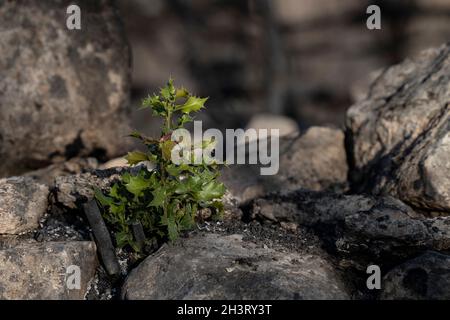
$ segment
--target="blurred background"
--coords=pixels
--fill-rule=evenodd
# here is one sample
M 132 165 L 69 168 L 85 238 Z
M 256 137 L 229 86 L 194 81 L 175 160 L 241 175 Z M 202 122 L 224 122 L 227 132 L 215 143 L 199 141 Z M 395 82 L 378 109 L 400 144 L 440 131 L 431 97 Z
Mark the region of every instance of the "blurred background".
M 450 0 L 164 0 L 0 0 L 0 160 L 0 177 L 19 174 L 76 158 L 95 158 L 101 163 L 122 156 L 135 147 L 129 139 L 124 138 L 130 131 L 129 125 L 149 136 L 159 136 L 161 124 L 146 110 L 138 111 L 142 98 L 158 90 L 172 76 L 177 86 L 184 86 L 196 95 L 208 96 L 207 111 L 198 114 L 196 119 L 203 120 L 203 128 L 278 128 L 282 134 L 304 130 L 312 126 L 344 127 L 346 110 L 364 95 L 375 73 L 431 47 L 437 47 L 450 40 Z M 381 9 L 381 30 L 369 30 L 366 25 L 368 17 L 367 8 L 375 3 Z M 66 10 L 74 3 L 79 5 L 81 15 L 80 30 L 67 28 L 70 17 Z
M 117 3 L 132 50 L 132 106 L 135 111 L 142 98 L 164 84 L 170 74 L 178 85 L 184 85 L 198 95 L 209 96 L 208 111 L 201 115 L 205 127 L 227 128 L 244 127 L 257 115 L 259 122 L 285 116 L 293 120 L 301 130 L 314 125 L 328 125 L 342 127 L 346 109 L 362 95 L 373 71 L 396 63 L 429 47 L 440 45 L 450 39 L 450 0 L 398 0 L 376 1 L 351 0 L 120 0 Z M 149 114 L 133 111 L 133 127 L 149 134 L 155 134 L 160 131 Z M 375 3 L 381 7 L 381 30 L 367 30 L 366 25 L 366 7 Z M 293 126 L 289 119 L 279 118 L 280 125 Z

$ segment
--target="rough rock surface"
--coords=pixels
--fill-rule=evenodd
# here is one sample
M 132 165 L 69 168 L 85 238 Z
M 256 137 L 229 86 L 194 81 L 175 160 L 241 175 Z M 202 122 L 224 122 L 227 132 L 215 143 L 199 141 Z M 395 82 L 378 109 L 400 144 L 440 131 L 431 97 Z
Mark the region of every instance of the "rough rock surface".
M 191 238 L 184 240 L 182 244 L 165 246 L 156 253 L 149 257 L 130 273 L 122 289 L 123 298 L 128 299 L 285 299 L 347 299 L 348 296 L 338 275 L 327 261 L 317 256 L 309 255 L 301 255 L 297 253 L 279 252 L 251 242 L 244 242 L 241 235 L 200 234 Z
M 397 300 L 401 299 L 416 300 L 420 300 L 424 299 L 429 300 L 450 300 L 450 256 L 431 251 L 429 251 L 420 256 L 401 265 L 388 272 L 382 281 L 382 290 L 381 299 L 393 299 Z
M 96 253 L 96 248 L 94 242 L 78 242 L 60 242 L 32 243 L 22 244 L 16 247 L 3 250 L 0 251 L 0 299 L 83 299 L 88 287 L 89 282 L 93 277 L 98 263 Z M 69 289 L 66 282 L 72 273 L 69 268 L 69 274 L 66 274 L 67 268 L 72 265 L 79 266 L 81 271 L 80 284 L 80 289 Z
M 221 179 L 229 189 L 231 193 L 243 203 L 269 192 L 284 190 L 293 190 L 299 188 L 305 188 L 313 190 L 336 189 L 345 189 L 347 178 L 347 163 L 344 145 L 344 134 L 341 130 L 322 127 L 312 127 L 302 135 L 280 138 L 280 149 L 279 170 L 278 174 L 264 176 L 260 174 L 260 165 L 247 164 L 243 165 L 231 165 L 223 170 Z
M 94 198 L 94 187 L 104 190 L 108 189 L 114 181 L 120 179 L 120 174 L 122 170 L 128 170 L 125 168 L 113 168 L 115 169 L 101 170 L 96 170 L 75 175 L 60 176 L 55 179 L 55 187 L 56 201 L 60 204 L 73 209 L 78 207 L 80 203 L 84 203 Z
M 32 171 L 27 172 L 21 176 L 31 177 L 36 181 L 48 185 L 50 188 L 54 185 L 56 177 L 62 176 L 79 174 L 85 172 L 94 170 L 98 168 L 99 166 L 97 159 L 89 157 L 91 158 L 74 158 L 64 162 L 60 163 L 53 164 L 47 167 L 40 169 Z
M 252 212 L 254 216 L 280 223 L 294 223 L 315 229 L 329 246 L 341 254 L 351 256 L 357 254 L 363 254 L 380 262 L 390 262 L 385 258 L 404 258 L 428 248 L 442 250 L 450 248 L 450 217 L 442 217 L 428 218 L 418 214 L 400 200 L 390 197 L 373 197 L 357 195 L 343 195 L 328 193 L 299 190 L 292 193 L 276 194 L 260 199 L 255 200 L 252 204 Z
M 13 175 L 79 155 L 112 156 L 124 153 L 123 137 L 127 131 L 127 110 L 130 72 L 129 51 L 120 22 L 110 0 L 78 1 L 82 14 L 81 24 L 82 30 L 67 30 L 66 25 L 66 9 L 72 2 L 66 1 L 49 0 L 45 1 L 0 1 L 0 160 L 0 176 Z
M 0 234 L 18 234 L 38 227 L 39 219 L 43 216 L 47 209 L 49 191 L 47 186 L 35 182 L 32 178 L 20 177 L 12 177 L 10 178 L 0 179 Z
M 352 154 L 351 178 L 356 191 L 370 192 L 374 194 L 389 194 L 395 196 L 412 205 L 426 210 L 450 212 L 450 58 L 450 43 L 439 48 L 426 51 L 413 60 L 407 60 L 400 64 L 384 70 L 371 85 L 366 98 L 350 108 L 347 114 L 347 125 L 349 132 L 348 146 Z

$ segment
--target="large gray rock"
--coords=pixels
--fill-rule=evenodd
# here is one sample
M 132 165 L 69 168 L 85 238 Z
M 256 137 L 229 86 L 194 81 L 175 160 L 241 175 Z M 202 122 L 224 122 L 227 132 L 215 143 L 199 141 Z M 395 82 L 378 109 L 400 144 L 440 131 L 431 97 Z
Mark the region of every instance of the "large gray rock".
M 93 242 L 76 242 L 69 242 L 26 243 L 13 248 L 0 250 L 0 299 L 34 299 L 38 300 L 45 299 L 83 299 L 87 291 L 89 283 L 94 276 L 97 265 L 96 247 Z M 68 267 L 73 265 L 80 267 L 80 289 L 69 286 L 74 284 L 69 276 L 75 274 Z
M 0 234 L 17 234 L 31 230 L 38 227 L 39 220 L 45 213 L 47 209 L 49 190 L 47 186 L 35 182 L 32 178 L 20 177 L 12 177 L 10 178 L 0 179 Z
M 450 43 L 439 48 L 426 51 L 413 60 L 407 60 L 400 64 L 384 70 L 371 85 L 366 97 L 348 110 L 347 126 L 349 130 L 349 145 L 353 154 L 351 173 L 353 184 L 356 190 L 380 194 L 388 194 L 393 195 L 414 206 L 427 210 L 450 213 L 450 49 Z
M 128 131 L 126 109 L 128 102 L 130 65 L 129 50 L 123 31 L 114 7 L 109 0 L 86 0 L 76 2 L 81 8 L 81 30 L 67 30 L 66 25 L 66 9 L 73 2 L 64 0 L 29 1 L 0 1 L 0 160 L 0 177 L 19 173 L 79 155 L 113 156 L 124 153 L 124 136 Z
M 274 175 L 260 175 L 260 165 L 247 164 L 243 165 L 231 165 L 223 170 L 221 178 L 232 194 L 243 203 L 272 191 L 291 190 L 299 188 L 305 188 L 313 190 L 336 189 L 345 189 L 347 178 L 347 163 L 344 145 L 344 134 L 341 130 L 323 127 L 312 127 L 303 134 L 294 136 L 280 138 L 279 172 Z
M 450 256 L 431 251 L 429 251 L 420 256 L 401 265 L 388 272 L 382 281 L 382 288 L 381 299 L 387 299 L 430 300 L 450 300 Z
M 349 298 L 338 275 L 332 266 L 325 260 L 319 256 L 279 251 L 251 242 L 243 241 L 241 235 L 200 234 L 188 239 L 183 239 L 183 244 L 165 246 L 156 253 L 145 260 L 135 269 L 129 275 L 122 289 L 123 298 L 128 299 L 288 299 L 345 299 Z
M 290 193 L 276 194 L 256 200 L 252 203 L 252 210 L 253 216 L 279 223 L 294 223 L 316 230 L 324 241 L 330 245 L 340 253 L 351 257 L 361 253 L 383 263 L 387 257 L 404 258 L 428 248 L 441 250 L 450 248 L 450 217 L 442 217 L 428 218 L 418 214 L 412 209 L 401 201 L 390 196 L 382 197 L 374 197 L 358 195 L 343 195 L 328 193 L 298 190 Z

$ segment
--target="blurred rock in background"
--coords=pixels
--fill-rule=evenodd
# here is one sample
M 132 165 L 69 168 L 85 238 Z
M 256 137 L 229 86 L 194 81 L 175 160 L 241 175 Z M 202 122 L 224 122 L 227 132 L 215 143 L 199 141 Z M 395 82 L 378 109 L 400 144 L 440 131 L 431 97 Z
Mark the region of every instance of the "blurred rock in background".
M 141 98 L 161 86 L 171 74 L 180 83 L 201 95 L 210 96 L 208 111 L 201 116 L 207 126 L 222 128 L 245 127 L 253 114 L 261 112 L 287 115 L 297 121 L 301 129 L 314 125 L 333 125 L 342 126 L 346 109 L 354 102 L 359 87 L 365 85 L 371 72 L 395 63 L 424 49 L 442 44 L 450 39 L 449 19 L 450 3 L 445 0 L 362 1 L 358 0 L 331 1 L 323 0 L 234 0 L 226 1 L 186 0 L 154 1 L 132 0 L 117 2 L 125 22 L 125 26 L 133 52 L 134 69 L 132 91 L 133 105 L 137 107 Z M 382 29 L 370 31 L 366 27 L 366 8 L 371 4 L 378 4 L 381 9 Z M 137 111 L 134 116 L 134 127 L 156 134 L 158 129 L 151 117 Z
M 280 117 L 294 123 L 302 132 L 312 126 L 343 126 L 346 109 L 362 97 L 371 77 L 377 77 L 375 71 L 399 62 L 407 56 L 414 56 L 423 49 L 438 46 L 450 39 L 449 19 L 450 5 L 446 0 L 361 1 L 357 0 L 330 1 L 322 0 L 115 0 L 78 1 L 82 14 L 82 30 L 67 30 L 65 26 L 66 8 L 71 2 L 67 0 L 38 2 L 27 0 L 19 2 L 0 1 L 0 159 L 0 177 L 17 174 L 80 157 L 94 157 L 101 162 L 124 154 L 132 147 L 124 137 L 129 130 L 127 123 L 130 119 L 132 127 L 152 136 L 160 134 L 160 123 L 147 112 L 136 110 L 142 98 L 164 84 L 170 76 L 196 94 L 210 97 L 207 111 L 197 117 L 204 121 L 203 128 L 213 127 L 221 129 L 253 126 L 254 115 L 265 115 L 264 126 L 271 128 L 278 126 Z M 366 6 L 374 3 L 380 5 L 382 30 L 366 29 Z
M 103 160 L 123 154 L 127 147 L 124 135 L 128 133 L 130 76 L 130 57 L 125 35 L 117 13 L 110 0 L 78 1 L 82 14 L 82 30 L 67 30 L 66 25 L 66 9 L 72 2 L 55 0 L 29 1 L 0 1 L 0 177 L 17 174 L 73 158 L 91 156 Z

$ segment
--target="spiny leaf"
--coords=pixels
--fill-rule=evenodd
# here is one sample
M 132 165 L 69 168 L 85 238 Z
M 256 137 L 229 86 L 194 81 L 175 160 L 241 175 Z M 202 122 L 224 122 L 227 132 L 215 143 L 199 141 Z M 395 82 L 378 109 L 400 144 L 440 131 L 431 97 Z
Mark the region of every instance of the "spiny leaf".
M 166 199 L 166 190 L 163 188 L 157 188 L 152 192 L 153 198 L 153 199 L 149 205 L 149 206 L 158 207 L 163 207 Z
M 166 86 L 160 89 L 160 93 L 162 97 L 167 100 L 171 100 L 175 95 L 176 91 L 174 86 L 173 83 L 173 79 L 169 79 L 169 80 Z
M 165 140 L 167 141 L 163 141 L 160 145 L 163 159 L 165 160 L 169 160 L 171 159 L 171 155 L 172 149 L 175 145 L 175 142 L 171 140 Z
M 189 92 L 183 87 L 181 88 L 180 88 L 176 90 L 176 95 L 175 93 L 176 98 L 184 98 L 188 96 L 189 94 Z
M 193 96 L 190 96 L 187 100 L 183 105 L 177 107 L 176 110 L 182 111 L 183 113 L 187 113 L 199 111 L 200 109 L 204 108 L 204 105 L 208 98 L 201 98 Z
M 136 198 L 142 194 L 143 190 L 144 190 L 150 187 L 150 180 L 146 179 L 141 175 L 136 175 L 138 176 L 130 176 L 129 180 L 125 185 L 126 189 L 136 197 L 134 198 Z
M 94 191 L 94 195 L 98 202 L 103 206 L 110 206 L 113 201 L 113 200 L 111 197 L 105 196 L 101 190 L 97 187 L 93 187 Z
M 178 237 L 178 227 L 176 223 L 173 215 L 171 215 L 168 219 L 167 230 L 168 228 L 168 234 L 169 240 L 173 241 L 177 239 Z
M 223 183 L 219 183 L 215 181 L 211 181 L 202 187 L 204 188 L 197 193 L 197 197 L 199 201 L 209 201 L 215 199 L 221 198 L 224 195 L 225 191 L 225 187 Z
M 127 156 L 125 156 L 126 161 L 127 159 L 128 164 L 133 165 L 140 163 L 140 162 L 149 160 L 148 156 L 144 153 L 139 151 L 135 151 L 131 152 L 128 152 Z

